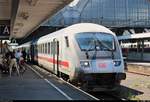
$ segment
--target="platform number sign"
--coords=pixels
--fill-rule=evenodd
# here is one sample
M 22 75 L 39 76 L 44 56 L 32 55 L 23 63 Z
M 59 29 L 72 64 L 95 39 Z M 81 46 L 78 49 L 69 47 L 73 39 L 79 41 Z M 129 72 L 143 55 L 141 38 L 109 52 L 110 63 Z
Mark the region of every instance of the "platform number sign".
M 6 25 L 0 25 L 0 36 L 9 36 L 10 34 L 10 26 Z

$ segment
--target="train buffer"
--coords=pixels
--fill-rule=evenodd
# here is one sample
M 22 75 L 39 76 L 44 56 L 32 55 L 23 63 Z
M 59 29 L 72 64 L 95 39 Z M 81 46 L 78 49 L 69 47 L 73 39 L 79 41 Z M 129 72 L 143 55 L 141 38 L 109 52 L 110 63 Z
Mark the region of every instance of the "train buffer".
M 65 83 L 61 80 L 59 80 L 54 77 L 52 77 L 53 75 L 50 77 L 42 77 L 44 78 L 40 77 L 44 75 L 40 74 L 37 73 L 39 72 L 34 72 L 32 69 L 28 68 L 27 68 L 25 72 L 20 75 L 22 76 L 17 76 L 16 72 L 12 74 L 12 78 L 11 76 L 10 78 L 8 74 L 5 74 L 0 71 L 0 100 L 96 100 L 98 99 L 94 97 L 77 89 L 66 83 Z

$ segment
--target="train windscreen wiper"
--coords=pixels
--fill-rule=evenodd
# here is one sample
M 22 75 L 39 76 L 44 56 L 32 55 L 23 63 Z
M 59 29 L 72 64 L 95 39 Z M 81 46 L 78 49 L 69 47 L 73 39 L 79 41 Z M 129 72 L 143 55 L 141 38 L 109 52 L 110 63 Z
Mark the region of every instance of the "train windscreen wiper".
M 90 51 L 93 46 L 93 44 L 94 40 L 90 40 L 92 41 L 89 43 L 89 47 L 90 48 L 86 49 L 85 55 L 86 54 L 87 59 L 89 59 L 89 56 L 88 51 Z
M 108 44 L 105 43 L 104 41 L 101 41 L 96 34 L 95 37 L 96 38 L 99 45 L 103 45 L 104 47 L 107 48 L 107 50 L 112 51 L 114 50 L 114 45 L 112 44 L 112 46 L 113 48 L 109 47 Z M 112 43 L 113 43 L 113 42 Z
M 108 45 L 103 42 L 99 40 L 97 40 L 98 44 L 101 45 L 102 45 L 106 48 L 107 48 L 108 51 L 113 51 L 115 49 L 110 48 Z
M 112 54 L 110 55 L 112 55 L 112 59 L 114 59 L 114 55 L 113 51 L 114 53 L 114 48 L 110 48 L 108 45 L 103 42 L 99 40 L 98 39 L 97 37 L 97 41 L 100 47 L 102 45 L 108 49 L 109 52 L 110 50 Z M 114 46 L 114 45 L 113 44 L 113 46 Z
M 98 40 L 94 39 L 90 42 L 89 47 L 89 49 L 86 49 L 86 53 L 85 53 L 87 57 L 87 60 L 89 58 L 88 51 L 91 51 L 91 49 L 93 46 L 94 44 L 94 48 L 93 49 L 95 52 L 92 58 L 92 59 L 96 59 L 97 51 L 98 51 L 97 48 L 97 41 Z

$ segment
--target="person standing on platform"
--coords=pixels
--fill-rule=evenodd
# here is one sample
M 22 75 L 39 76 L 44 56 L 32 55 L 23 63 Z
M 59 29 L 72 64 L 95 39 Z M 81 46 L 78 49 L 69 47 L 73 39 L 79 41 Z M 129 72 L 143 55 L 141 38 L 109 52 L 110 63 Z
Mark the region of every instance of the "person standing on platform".
M 9 58 L 10 62 L 9 67 L 9 73 L 11 78 L 11 75 L 13 67 L 15 67 L 19 76 L 20 76 L 19 69 L 18 64 L 17 66 L 17 61 L 15 57 L 15 52 L 14 51 L 12 52 L 11 50 Z
M 17 58 L 17 62 L 19 65 L 19 61 L 22 55 L 22 54 L 20 50 L 16 50 L 18 51 L 15 53 L 16 60 Z

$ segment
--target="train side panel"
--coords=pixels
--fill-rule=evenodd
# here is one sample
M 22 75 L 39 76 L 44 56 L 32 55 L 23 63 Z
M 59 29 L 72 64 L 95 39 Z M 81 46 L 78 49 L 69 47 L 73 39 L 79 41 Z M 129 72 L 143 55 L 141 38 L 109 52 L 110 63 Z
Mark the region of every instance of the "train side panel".
M 50 54 L 45 54 L 38 52 L 38 62 L 40 66 L 42 66 L 48 70 L 56 74 L 58 74 L 57 71 L 60 71 L 58 72 L 64 74 L 68 75 L 68 76 L 73 78 L 74 76 L 75 67 L 74 67 L 76 63 L 76 59 L 75 59 L 76 57 L 75 50 L 73 46 L 72 38 L 66 34 L 62 34 L 65 32 L 59 32 L 63 35 L 59 36 L 57 36 L 49 38 L 49 40 L 44 42 L 40 43 L 42 42 L 38 41 L 38 45 L 42 44 L 43 43 L 43 44 L 47 42 L 50 42 L 51 44 L 51 49 Z M 58 50 L 57 47 L 58 46 L 56 43 L 55 45 L 53 39 L 57 39 L 56 42 L 57 43 L 58 41 L 59 47 L 59 48 Z M 57 56 L 57 51 L 59 50 L 59 54 Z M 52 44 L 53 42 L 53 46 Z M 58 58 L 58 62 L 57 60 Z

